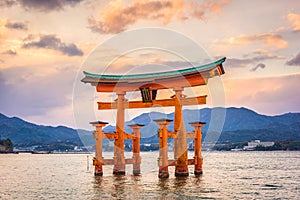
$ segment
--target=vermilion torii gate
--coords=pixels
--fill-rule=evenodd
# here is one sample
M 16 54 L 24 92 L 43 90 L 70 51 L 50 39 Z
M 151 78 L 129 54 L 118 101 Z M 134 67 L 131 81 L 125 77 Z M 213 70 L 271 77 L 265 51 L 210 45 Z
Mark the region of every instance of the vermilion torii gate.
M 117 95 L 115 102 L 98 102 L 98 110 L 117 109 L 116 124 L 116 129 L 115 133 L 103 133 L 102 128 L 108 123 L 99 121 L 90 123 L 97 128 L 94 134 L 96 141 L 96 152 L 94 160 L 95 170 L 95 175 L 103 175 L 102 165 L 114 165 L 113 174 L 125 174 L 125 164 L 133 164 L 133 174 L 140 174 L 140 165 L 141 161 L 140 152 L 140 128 L 144 125 L 136 124 L 129 125 L 133 130 L 133 134 L 125 133 L 124 129 L 125 117 L 124 119 L 125 109 L 136 108 L 147 108 L 158 105 L 161 106 L 175 106 L 174 125 L 174 132 L 168 132 L 167 125 L 173 120 L 167 119 L 160 119 L 154 120 L 159 126 L 159 178 L 165 178 L 169 177 L 168 166 L 175 166 L 175 176 L 189 176 L 188 165 L 195 165 L 194 172 L 196 176 L 202 174 L 202 166 L 201 143 L 202 136 L 201 127 L 206 123 L 200 122 L 189 123 L 196 129 L 193 133 L 186 133 L 182 116 L 182 106 L 191 105 L 205 104 L 207 96 L 187 97 L 182 94 L 184 88 L 198 86 L 207 84 L 208 78 L 221 75 L 225 73 L 222 65 L 226 58 L 222 58 L 212 63 L 196 67 L 180 70 L 157 73 L 142 74 L 122 75 L 103 75 L 84 72 L 85 77 L 81 81 L 96 87 L 97 92 L 115 92 Z M 114 140 L 114 155 L 113 159 L 104 159 L 102 156 L 102 139 L 107 139 Z M 133 140 L 133 158 L 124 158 L 124 140 Z M 159 89 L 172 89 L 176 93 L 169 99 L 156 99 L 157 93 Z M 194 138 L 195 154 L 193 159 L 188 159 L 186 138 Z M 131 91 L 141 91 L 142 101 L 127 101 L 125 98 L 126 93 Z M 168 138 L 174 138 L 174 160 L 168 160 L 168 149 L 167 142 Z

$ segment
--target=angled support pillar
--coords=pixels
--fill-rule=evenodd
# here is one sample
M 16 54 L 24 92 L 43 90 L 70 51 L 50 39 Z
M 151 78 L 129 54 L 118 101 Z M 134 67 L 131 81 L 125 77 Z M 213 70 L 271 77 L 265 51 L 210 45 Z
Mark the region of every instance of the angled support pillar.
M 133 154 L 133 158 L 132 156 L 133 162 L 133 174 L 135 175 L 139 175 L 140 173 L 140 166 L 141 162 L 140 151 L 140 129 L 145 125 L 133 124 L 132 125 L 128 125 L 132 128 L 134 137 L 132 144 L 133 142 L 133 150 L 132 148 Z
M 95 167 L 94 175 L 97 176 L 101 176 L 103 175 L 103 171 L 102 164 L 103 166 L 102 148 L 102 140 L 103 132 L 102 128 L 107 124 L 109 123 L 105 122 L 97 121 L 95 122 L 90 122 L 91 126 L 92 125 L 97 128 L 96 129 L 94 132 L 95 143 L 96 149 L 95 156 L 93 159 L 93 164 Z
M 201 127 L 205 125 L 205 123 L 203 122 L 191 122 L 190 124 L 194 127 L 195 131 L 194 146 L 194 162 L 195 160 L 194 172 L 195 176 L 198 176 L 202 174 L 203 173 L 202 166 L 203 160 L 201 150 L 202 152 L 201 140 L 202 142 L 202 136 Z
M 116 128 L 116 135 L 117 137 L 114 142 L 114 163 L 113 174 L 118 175 L 124 175 L 125 173 L 125 166 L 124 147 L 124 141 L 125 135 L 124 130 L 124 126 L 125 116 L 124 118 L 125 110 L 124 106 L 125 100 L 125 96 L 126 92 L 121 91 L 117 91 L 116 94 L 117 94 L 117 98 L 116 102 L 117 106 Z
M 176 135 L 174 139 L 174 159 L 176 160 L 175 171 L 175 176 L 178 177 L 187 176 L 189 175 L 188 168 L 188 157 L 187 150 L 186 133 L 183 120 L 182 113 L 182 104 L 181 100 L 183 95 L 182 94 L 183 88 L 179 87 L 178 88 L 174 88 L 175 94 L 174 96 L 175 100 L 175 105 L 174 126 L 174 131 Z

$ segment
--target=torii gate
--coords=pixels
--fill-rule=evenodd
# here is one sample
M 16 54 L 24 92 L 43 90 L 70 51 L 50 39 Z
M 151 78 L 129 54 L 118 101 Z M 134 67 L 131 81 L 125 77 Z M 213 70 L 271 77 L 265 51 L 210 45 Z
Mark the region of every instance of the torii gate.
M 159 178 L 165 178 L 169 177 L 168 166 L 175 166 L 175 176 L 189 176 L 188 165 L 195 165 L 194 174 L 198 175 L 202 174 L 202 166 L 201 143 L 202 136 L 201 127 L 206 123 L 200 122 L 189 123 L 196 129 L 193 133 L 186 133 L 184 126 L 182 115 L 182 106 L 189 105 L 205 104 L 207 96 L 187 97 L 181 93 L 185 87 L 193 87 L 207 84 L 208 78 L 225 74 L 222 64 L 226 59 L 225 57 L 214 62 L 204 65 L 180 70 L 157 73 L 124 75 L 103 75 L 84 72 L 85 77 L 81 81 L 96 87 L 97 92 L 115 92 L 117 95 L 115 102 L 98 102 L 98 110 L 117 109 L 116 125 L 116 129 L 115 133 L 103 133 L 102 128 L 108 123 L 99 121 L 90 123 L 97 128 L 94 134 L 96 141 L 96 152 L 93 164 L 95 165 L 95 175 L 103 175 L 102 165 L 114 165 L 113 174 L 125 174 L 125 164 L 133 164 L 133 175 L 140 174 L 140 165 L 141 161 L 140 152 L 140 128 L 144 125 L 136 124 L 129 125 L 133 130 L 133 134 L 125 133 L 124 128 L 125 119 L 124 117 L 125 109 L 136 108 L 148 108 L 155 105 L 166 106 L 175 106 L 174 127 L 174 132 L 167 132 L 167 125 L 173 120 L 167 119 L 160 119 L 154 120 L 160 126 L 159 131 Z M 114 140 L 114 155 L 113 159 L 104 159 L 102 156 L 102 139 L 107 139 Z M 170 99 L 156 100 L 157 90 L 161 89 L 173 89 L 175 93 Z M 133 140 L 133 158 L 124 158 L 124 140 Z M 125 96 L 128 91 L 141 91 L 142 101 L 126 101 Z M 195 155 L 193 159 L 188 159 L 186 138 L 194 138 L 194 146 Z M 174 138 L 174 160 L 168 160 L 168 153 L 167 138 Z

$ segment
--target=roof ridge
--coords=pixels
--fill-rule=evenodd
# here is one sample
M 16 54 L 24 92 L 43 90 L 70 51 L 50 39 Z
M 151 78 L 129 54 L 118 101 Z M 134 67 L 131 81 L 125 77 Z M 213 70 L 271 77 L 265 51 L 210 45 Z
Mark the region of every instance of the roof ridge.
M 97 74 L 91 73 L 84 71 L 83 72 L 86 77 L 101 79 L 130 79 L 147 78 L 151 78 L 161 76 L 179 75 L 195 71 L 208 70 L 208 69 L 216 67 L 216 66 L 221 64 L 225 61 L 226 57 L 224 57 L 222 58 L 217 60 L 217 61 L 203 65 L 198 66 L 185 69 L 176 70 L 172 71 L 159 72 L 155 73 L 138 74 L 120 75 L 111 75 Z

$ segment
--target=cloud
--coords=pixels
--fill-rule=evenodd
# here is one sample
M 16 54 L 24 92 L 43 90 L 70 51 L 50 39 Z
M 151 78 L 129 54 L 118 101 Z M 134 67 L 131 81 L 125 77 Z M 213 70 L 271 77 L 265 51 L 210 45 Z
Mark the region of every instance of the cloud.
M 300 66 L 300 51 L 295 57 L 287 61 L 286 64 L 292 66 Z
M 76 74 L 76 66 L 71 66 L 61 67 L 57 70 L 51 69 L 51 72 L 47 71 L 43 68 L 27 66 L 21 66 L 17 67 L 13 67 L 1 70 L 0 73 L 0 93 L 2 94 L 0 100 L 0 111 L 11 115 L 32 116 L 39 115 L 43 115 L 53 109 L 70 104 L 71 102 L 70 96 L 71 96 L 74 78 Z
M 293 28 L 293 31 L 297 32 L 300 31 L 300 14 L 290 13 L 288 15 L 288 21 L 292 24 Z
M 35 10 L 40 11 L 44 11 L 61 10 L 66 6 L 74 6 L 84 0 L 1 0 L 0 7 L 10 7 L 15 5 L 19 5 L 25 9 Z
M 266 67 L 265 64 L 259 62 L 261 62 L 267 60 L 281 60 L 286 58 L 283 56 L 274 55 L 270 53 L 269 54 L 266 50 L 260 49 L 258 50 L 254 50 L 253 52 L 254 56 L 250 57 L 247 54 L 246 58 L 230 58 L 226 59 L 226 65 L 230 66 L 231 67 L 247 67 L 250 65 L 256 65 L 249 71 L 255 71 L 259 68 L 263 68 L 262 69 Z
M 227 41 L 231 44 L 249 44 L 254 42 L 261 41 L 266 45 L 270 46 L 274 46 L 278 48 L 287 48 L 288 46 L 288 42 L 285 40 L 284 40 L 282 36 L 278 34 L 264 33 L 266 34 L 258 34 L 252 35 L 246 36 L 248 35 L 243 35 L 236 37 L 229 38 Z
M 263 63 L 260 63 L 258 64 L 253 68 L 249 70 L 253 72 L 255 71 L 259 68 L 263 69 L 267 66 Z
M 226 79 L 223 81 L 226 93 L 226 106 L 233 106 L 237 107 L 242 106 L 250 108 L 255 110 L 261 113 L 270 114 L 280 114 L 288 112 L 299 112 L 300 110 L 299 104 L 300 90 L 298 89 L 299 85 L 300 74 L 293 74 L 295 75 L 290 75 L 271 77 L 260 78 L 238 79 Z
M 134 23 L 140 19 L 152 19 L 163 18 L 166 11 L 169 18 L 172 17 L 172 13 L 170 11 L 174 4 L 171 0 L 165 1 L 139 1 L 137 0 L 132 3 L 122 8 L 122 1 L 114 1 L 110 3 L 101 11 L 100 15 L 102 20 L 98 21 L 91 17 L 88 21 L 90 26 L 89 27 L 92 31 L 102 33 L 117 33 L 125 30 L 129 25 Z M 178 10 L 182 9 L 179 6 Z
M 226 5 L 229 1 L 230 0 L 222 0 L 220 1 L 206 1 L 203 3 L 192 2 L 191 5 L 191 9 L 193 10 L 192 15 L 194 17 L 198 19 L 205 19 L 205 18 L 207 11 L 215 12 L 219 14 L 222 7 Z
M 18 2 L 15 0 L 1 0 L 0 3 L 0 7 L 10 7 L 16 4 Z
M 83 51 L 78 48 L 75 44 L 71 43 L 67 44 L 61 41 L 56 35 L 50 35 L 52 34 L 48 35 L 40 35 L 37 41 L 35 41 L 33 40 L 34 36 L 33 35 L 29 35 L 28 37 L 24 39 L 25 42 L 22 47 L 27 49 L 30 48 L 36 48 L 49 49 L 61 52 L 62 53 L 69 56 L 81 56 L 83 55 Z
M 10 49 L 1 53 L 3 54 L 15 56 L 13 55 L 17 55 L 17 52 L 14 50 Z
M 122 5 L 122 1 L 118 0 L 109 3 L 105 8 L 100 11 L 100 19 L 90 18 L 88 19 L 89 27 L 93 32 L 103 33 L 107 34 L 118 33 L 123 31 L 127 29 L 129 25 L 133 24 L 140 20 L 161 20 L 164 24 L 168 24 L 174 17 L 178 20 L 186 20 L 193 17 L 194 18 L 202 19 L 206 14 L 208 12 L 220 12 L 220 8 L 225 5 L 227 1 L 207 1 L 204 3 L 198 3 L 188 4 L 183 0 L 174 1 L 170 0 L 154 0 L 150 1 L 144 0 L 134 0 L 131 4 L 124 6 Z
M 19 22 L 13 22 L 7 21 L 7 24 L 6 22 L 5 27 L 9 29 L 24 30 L 28 30 L 28 28 L 27 23 Z

